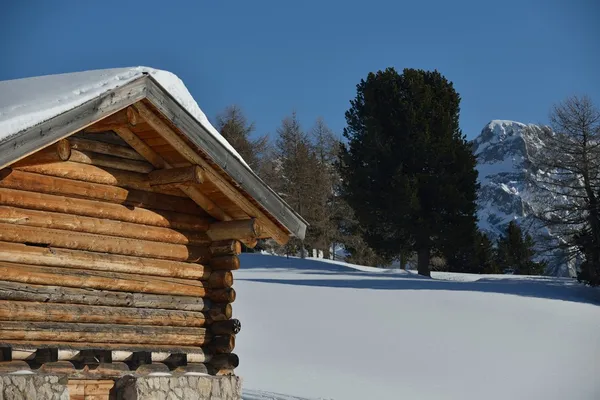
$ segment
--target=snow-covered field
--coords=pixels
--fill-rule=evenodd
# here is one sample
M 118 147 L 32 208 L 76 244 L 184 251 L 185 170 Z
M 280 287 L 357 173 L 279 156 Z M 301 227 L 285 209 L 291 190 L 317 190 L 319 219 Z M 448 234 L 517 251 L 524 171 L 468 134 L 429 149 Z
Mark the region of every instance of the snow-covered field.
M 236 350 L 241 363 L 236 371 L 244 380 L 244 400 L 363 399 L 545 399 L 600 399 L 600 290 L 583 287 L 571 279 L 435 273 L 432 280 L 408 272 L 384 270 L 338 263 L 249 254 L 242 256 L 242 269 L 236 272 L 237 301 L 234 305 L 234 315 L 242 321 L 242 330 L 238 336 Z

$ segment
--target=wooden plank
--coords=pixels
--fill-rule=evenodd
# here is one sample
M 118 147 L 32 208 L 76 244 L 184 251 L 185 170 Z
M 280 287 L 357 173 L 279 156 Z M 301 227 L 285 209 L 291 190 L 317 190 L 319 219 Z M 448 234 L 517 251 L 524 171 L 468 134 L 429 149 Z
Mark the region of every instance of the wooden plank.
M 80 342 L 115 343 L 171 344 L 193 346 L 201 346 L 209 342 L 209 338 L 206 334 L 206 329 L 199 327 L 177 327 L 134 325 L 100 324 L 67 323 L 49 322 L 27 322 L 5 321 L 0 325 L 0 341 L 7 340 L 16 340 Z
M 165 123 L 141 102 L 137 102 L 134 106 L 137 110 L 142 118 L 151 126 L 190 162 L 199 165 L 204 169 L 206 178 L 216 185 L 222 193 L 246 212 L 250 217 L 257 218 L 263 225 L 268 234 L 280 244 L 285 244 L 289 239 L 289 234 L 285 232 L 268 217 L 264 213 L 242 194 L 195 151 L 189 146 Z
M 155 169 L 152 165 L 144 161 L 134 160 L 87 151 L 73 149 L 71 152 L 70 161 L 75 162 L 120 170 L 136 172 L 146 174 Z
M 210 244 L 211 240 L 205 233 L 183 232 L 168 228 L 147 226 L 126 222 L 95 218 L 76 215 L 25 209 L 0 205 L 0 223 L 8 223 L 36 227 L 59 229 L 69 231 L 137 239 L 183 245 L 206 246 Z
M 205 298 L 190 296 L 160 295 L 156 294 L 123 292 L 91 289 L 87 288 L 73 288 L 62 286 L 55 286 L 47 284 L 33 284 L 1 280 L 0 285 L 0 299 L 7 300 L 32 301 L 55 303 L 59 303 L 126 307 L 167 309 L 193 311 L 206 311 L 212 320 L 224 316 L 231 319 L 232 312 L 230 304 L 214 304 L 209 300 Z
M 204 232 L 209 229 L 209 225 L 212 220 L 209 216 L 205 217 L 161 210 L 155 210 L 85 199 L 73 198 L 56 195 L 0 188 L 0 204 L 44 211 L 51 211 L 128 222 L 132 223 L 177 229 Z
M 173 196 L 182 197 L 186 196 L 176 188 L 171 188 L 151 187 L 147 174 L 143 173 L 128 171 L 69 161 L 45 164 L 20 166 L 14 166 L 15 170 L 22 171 L 54 177 L 113 186 L 150 192 L 162 193 Z M 78 154 L 78 151 L 73 150 L 73 155 Z M 140 162 L 131 160 L 131 162 Z
M 5 169 L 0 171 L 0 187 L 74 197 L 105 201 L 118 204 L 125 204 L 138 207 L 177 212 L 184 210 L 186 214 L 207 215 L 198 205 L 189 199 L 157 193 L 128 189 L 107 185 L 48 176 L 16 170 Z
M 5 140 L 0 141 L 0 169 L 22 158 L 56 142 L 128 106 L 134 102 L 140 100 L 146 96 L 147 76 L 141 76 L 117 88 L 106 92 L 86 102 L 81 105 L 25 130 L 15 135 L 8 136 Z
M 144 161 L 146 160 L 132 148 L 120 145 L 100 141 L 81 138 L 79 137 L 72 136 L 67 139 L 71 146 L 71 149 L 76 150 L 108 155 L 133 160 Z
M 204 313 L 198 312 L 152 309 L 98 306 L 63 304 L 52 304 L 40 302 L 0 300 L 0 321 L 9 321 L 50 322 L 64 322 L 112 324 L 200 327 L 205 326 L 207 321 Z M 220 321 L 216 328 L 211 328 L 213 333 L 230 333 L 234 332 L 229 328 L 230 323 L 226 321 Z
M 175 261 L 125 256 L 46 247 L 30 246 L 20 243 L 0 242 L 0 261 L 24 264 L 95 270 L 99 271 L 123 273 L 142 273 L 146 275 L 192 279 L 207 280 L 212 270 L 200 264 L 179 262 Z
M 212 253 L 209 247 L 201 247 L 166 243 L 162 243 L 143 240 L 68 231 L 57 229 L 34 227 L 12 224 L 0 223 L 0 241 L 19 243 L 28 243 L 77 250 L 125 255 L 179 261 L 201 262 L 207 260 Z M 220 246 L 214 251 L 227 251 Z
M 3 280 L 31 284 L 59 286 L 130 292 L 204 297 L 207 293 L 205 288 L 201 281 L 175 279 L 177 278 L 164 278 L 144 275 L 111 273 L 96 271 L 68 269 L 64 268 L 35 266 L 14 263 L 0 262 L 0 275 Z M 230 289 L 215 289 L 214 291 L 219 297 L 218 302 L 225 302 L 226 297 L 219 292 Z

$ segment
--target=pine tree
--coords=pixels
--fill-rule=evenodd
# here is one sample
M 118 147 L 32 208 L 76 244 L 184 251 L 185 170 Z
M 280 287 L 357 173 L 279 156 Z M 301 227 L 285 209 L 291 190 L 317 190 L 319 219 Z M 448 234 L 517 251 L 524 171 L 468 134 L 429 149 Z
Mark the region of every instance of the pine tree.
M 311 220 L 311 235 L 315 239 L 310 243 L 312 247 L 323 251 L 325 257 L 329 257 L 329 250 L 336 233 L 336 228 L 333 215 L 337 206 L 334 195 L 337 173 L 334 167 L 335 160 L 336 162 L 339 144 L 333 133 L 328 127 L 323 119 L 319 118 L 312 129 L 311 134 L 313 149 L 316 159 L 316 163 L 313 169 L 314 173 L 311 186 L 314 200 L 310 214 Z
M 342 193 L 354 211 L 364 231 L 365 241 L 384 257 L 397 257 L 406 252 L 415 251 L 418 256 L 418 269 L 420 274 L 429 275 L 429 260 L 434 251 L 449 253 L 472 242 L 476 226 L 475 205 L 477 186 L 476 160 L 469 144 L 459 128 L 459 97 L 452 84 L 438 72 L 405 69 L 401 76 L 392 67 L 370 75 L 357 85 L 357 94 L 346 114 L 347 127 L 343 131 L 348 144 L 342 148 L 339 170 L 343 182 Z
M 275 189 L 289 205 L 307 220 L 310 224 L 313 219 L 315 195 L 312 190 L 314 172 L 316 168 L 316 157 L 308 136 L 302 129 L 295 113 L 288 117 L 284 118 L 281 125 L 277 130 L 277 134 L 275 154 L 279 179 L 273 183 Z M 287 250 L 291 253 L 300 252 L 304 256 L 304 244 L 293 238 L 287 246 Z M 305 240 L 309 242 L 314 241 L 313 231 L 309 225 Z
M 267 135 L 260 136 L 252 140 L 251 135 L 255 129 L 254 124 L 248 122 L 241 109 L 237 105 L 233 105 L 226 108 L 222 113 L 217 116 L 216 123 L 216 128 L 222 135 L 242 157 L 251 168 L 260 176 L 261 174 L 261 160 L 263 155 L 268 151 L 269 143 Z
M 535 244 L 532 238 L 529 234 L 524 234 L 519 226 L 516 222 L 511 221 L 507 227 L 506 235 L 501 237 L 498 241 L 497 249 L 497 262 L 500 267 L 514 270 L 516 274 L 525 275 L 539 275 L 543 273 L 545 268 L 545 263 L 532 261 L 536 254 L 534 248 Z

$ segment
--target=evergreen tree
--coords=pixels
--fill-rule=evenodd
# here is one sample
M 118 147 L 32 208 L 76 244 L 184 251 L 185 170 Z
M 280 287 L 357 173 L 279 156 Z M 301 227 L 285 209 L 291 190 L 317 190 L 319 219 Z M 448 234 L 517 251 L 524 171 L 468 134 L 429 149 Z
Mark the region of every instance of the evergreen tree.
M 371 74 L 357 85 L 357 94 L 346 114 L 347 127 L 343 131 L 348 144 L 342 147 L 339 169 L 343 183 L 342 194 L 354 211 L 364 233 L 364 240 L 382 256 L 398 258 L 403 253 L 414 251 L 418 256 L 418 269 L 420 274 L 429 276 L 429 261 L 434 250 L 449 253 L 471 241 L 476 228 L 475 205 L 477 186 L 476 160 L 469 144 L 459 128 L 459 97 L 452 84 L 437 71 L 431 72 L 406 68 L 400 76 L 392 67 L 383 71 Z
M 306 219 L 309 224 L 314 220 L 313 213 L 316 195 L 313 191 L 313 181 L 314 173 L 317 168 L 317 158 L 308 136 L 302 129 L 295 113 L 288 117 L 284 118 L 281 125 L 277 130 L 277 134 L 275 154 L 279 178 L 273 184 L 275 189 L 290 206 Z M 304 256 L 304 244 L 293 238 L 287 246 L 288 253 L 300 252 Z M 305 239 L 308 243 L 314 241 L 314 232 L 309 225 Z
M 336 233 L 336 226 L 333 217 L 335 209 L 338 205 L 335 198 L 334 188 L 337 178 L 337 172 L 334 167 L 334 162 L 336 161 L 339 144 L 333 133 L 328 127 L 323 119 L 319 118 L 316 122 L 310 133 L 316 164 L 311 168 L 313 171 L 312 184 L 313 204 L 309 213 L 311 220 L 311 235 L 314 240 L 310 243 L 311 247 L 324 251 L 324 257 L 329 257 L 329 250 Z
M 486 234 L 480 231 L 476 231 L 472 242 L 470 246 L 463 246 L 447 257 L 448 270 L 452 272 L 458 272 L 482 274 L 494 274 L 499 272 L 496 262 L 495 250 L 492 242 Z
M 255 129 L 254 124 L 248 122 L 241 109 L 237 105 L 233 105 L 226 108 L 222 113 L 217 116 L 216 123 L 216 128 L 222 135 L 242 157 L 251 168 L 260 176 L 261 174 L 261 164 L 262 156 L 268 151 L 269 143 L 267 135 L 260 136 L 252 140 L 251 135 Z
M 486 233 L 478 232 L 476 236 L 475 250 L 475 254 L 476 264 L 480 267 L 481 273 L 488 274 L 496 274 L 500 272 L 497 265 L 496 260 L 496 256 L 494 247 L 493 243 L 490 239 Z
M 545 263 L 541 262 L 534 262 L 533 259 L 535 255 L 534 244 L 532 237 L 528 234 L 524 234 L 519 226 L 516 222 L 511 221 L 507 227 L 506 235 L 502 237 L 498 240 L 497 261 L 498 265 L 503 268 L 513 269 L 516 274 L 525 275 L 539 275 L 543 273 L 545 268 Z

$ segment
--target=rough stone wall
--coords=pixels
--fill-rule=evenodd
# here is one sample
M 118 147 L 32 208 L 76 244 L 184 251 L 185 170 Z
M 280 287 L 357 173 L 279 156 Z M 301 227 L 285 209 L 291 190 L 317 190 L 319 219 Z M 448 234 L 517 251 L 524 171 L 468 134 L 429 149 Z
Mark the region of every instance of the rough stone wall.
M 67 387 L 67 378 L 54 375 L 49 375 L 27 374 L 21 375 L 8 374 L 0 376 L 0 400 L 69 400 L 69 395 Z
M 184 375 L 182 376 L 168 376 L 126 377 L 118 381 L 115 386 L 113 399 L 118 400 L 241 400 L 241 379 L 236 376 L 210 376 Z

